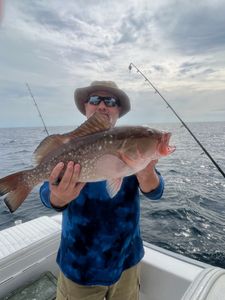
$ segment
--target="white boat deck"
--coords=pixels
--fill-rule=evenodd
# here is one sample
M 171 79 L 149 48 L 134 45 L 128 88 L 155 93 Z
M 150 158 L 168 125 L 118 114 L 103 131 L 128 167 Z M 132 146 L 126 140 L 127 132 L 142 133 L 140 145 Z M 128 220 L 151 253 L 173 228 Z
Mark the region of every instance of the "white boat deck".
M 35 247 L 35 243 L 40 243 L 52 236 L 52 234 L 57 234 L 61 231 L 61 226 L 52 219 L 46 216 L 45 216 L 29 221 L 29 226 L 25 223 L 15 226 L 6 229 L 0 232 L 0 260 L 4 258 L 14 254 L 19 252 L 17 251 L 25 250 L 27 246 L 34 245 Z
M 158 247 L 145 243 L 145 255 L 142 262 L 141 275 L 141 287 L 140 300 L 181 300 L 185 296 L 184 300 L 225 300 L 225 270 L 217 268 L 212 268 L 208 265 Z M 14 290 L 37 279 L 42 274 L 48 271 L 52 272 L 56 277 L 58 272 L 58 268 L 55 262 L 58 247 L 60 242 L 61 222 L 61 215 L 59 214 L 53 217 L 44 216 L 22 224 L 0 231 L 0 299 Z M 209 288 L 213 291 L 213 296 L 210 298 L 201 295 L 210 295 Z M 194 294 L 200 291 L 199 298 L 195 298 Z

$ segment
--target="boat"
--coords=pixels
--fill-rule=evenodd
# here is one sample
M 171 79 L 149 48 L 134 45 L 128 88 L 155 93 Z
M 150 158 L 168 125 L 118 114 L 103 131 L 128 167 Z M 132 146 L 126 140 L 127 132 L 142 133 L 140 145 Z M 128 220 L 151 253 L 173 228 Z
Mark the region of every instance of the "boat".
M 22 223 L 0 231 L 0 299 L 9 300 L 22 299 L 26 300 L 37 299 L 35 300 L 55 299 L 57 280 L 57 275 L 59 271 L 56 261 L 56 256 L 60 240 L 62 215 L 59 213 L 51 217 L 44 216 Z M 141 263 L 140 296 L 140 300 L 225 300 L 225 270 L 221 268 L 215 267 L 184 256 L 145 242 L 144 241 L 145 255 Z

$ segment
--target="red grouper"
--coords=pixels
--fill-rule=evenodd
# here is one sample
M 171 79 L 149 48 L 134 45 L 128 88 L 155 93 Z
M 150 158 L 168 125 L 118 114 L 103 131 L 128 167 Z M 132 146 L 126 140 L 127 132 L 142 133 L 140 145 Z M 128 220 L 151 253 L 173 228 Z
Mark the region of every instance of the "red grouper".
M 37 164 L 34 168 L 22 171 L 12 174 L 0 179 L 0 196 L 7 194 L 4 200 L 10 211 L 13 212 L 20 206 L 34 187 L 38 184 L 48 179 L 53 168 L 60 162 L 64 162 L 65 166 L 70 161 L 81 164 L 81 170 L 79 182 L 93 182 L 107 180 L 107 192 L 112 199 L 120 189 L 123 177 L 131 175 L 145 168 L 151 161 L 170 154 L 175 150 L 175 146 L 170 146 L 169 141 L 172 133 L 160 131 L 146 126 L 123 126 L 111 128 L 111 124 L 109 119 L 106 115 L 96 112 L 86 121 L 79 127 L 73 131 L 65 134 L 57 134 L 49 136 L 42 141 L 34 152 Z

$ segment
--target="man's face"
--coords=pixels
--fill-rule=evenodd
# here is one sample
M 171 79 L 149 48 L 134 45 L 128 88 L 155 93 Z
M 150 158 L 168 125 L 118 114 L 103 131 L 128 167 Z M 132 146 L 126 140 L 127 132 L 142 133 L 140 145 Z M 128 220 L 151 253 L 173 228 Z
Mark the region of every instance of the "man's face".
M 88 118 L 94 113 L 97 111 L 101 113 L 106 114 L 110 119 L 112 126 L 114 126 L 115 125 L 118 118 L 119 118 L 120 108 L 119 106 L 109 107 L 105 105 L 104 101 L 102 101 L 97 105 L 92 104 L 88 103 L 85 103 L 85 107 L 86 117 Z M 88 96 L 92 96 L 111 97 L 115 97 L 114 95 L 104 91 L 96 91 L 92 93 Z

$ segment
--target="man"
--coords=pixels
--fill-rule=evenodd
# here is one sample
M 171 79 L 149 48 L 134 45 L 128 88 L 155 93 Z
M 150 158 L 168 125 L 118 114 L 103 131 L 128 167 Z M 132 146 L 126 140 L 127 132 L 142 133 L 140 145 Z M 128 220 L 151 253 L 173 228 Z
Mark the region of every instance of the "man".
M 140 207 L 139 190 L 150 199 L 158 199 L 162 196 L 164 185 L 161 175 L 156 171 L 155 166 L 157 161 L 153 161 L 143 170 L 134 175 L 124 178 L 121 188 L 115 197 L 111 199 L 107 193 L 105 181 L 84 184 L 79 182 L 79 175 L 81 166 L 71 161 L 66 167 L 66 171 L 59 184 L 55 184 L 64 166 L 62 162 L 56 165 L 51 174 L 48 182 L 44 183 L 40 190 L 40 196 L 42 201 L 47 207 L 54 208 L 58 211 L 62 211 L 63 215 L 61 243 L 57 257 L 57 262 L 60 268 L 57 293 L 57 300 L 67 299 L 82 300 L 139 300 L 139 262 L 143 257 L 144 251 L 140 235 L 139 220 Z M 97 111 L 108 116 L 112 125 L 116 124 L 117 119 L 126 114 L 130 109 L 130 102 L 128 96 L 112 81 L 95 81 L 89 86 L 75 90 L 75 103 L 80 112 L 88 118 Z

